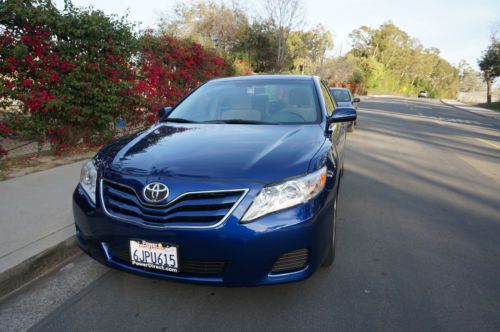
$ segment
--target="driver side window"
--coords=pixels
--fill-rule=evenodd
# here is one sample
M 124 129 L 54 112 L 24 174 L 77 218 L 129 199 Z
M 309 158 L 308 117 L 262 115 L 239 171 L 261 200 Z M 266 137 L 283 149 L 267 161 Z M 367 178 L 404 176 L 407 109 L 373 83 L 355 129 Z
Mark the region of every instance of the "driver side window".
M 327 111 L 327 113 L 330 117 L 333 113 L 335 108 L 334 103 L 332 99 L 331 95 L 328 89 L 326 88 L 324 83 L 321 83 L 321 88 L 322 94 L 325 104 Z

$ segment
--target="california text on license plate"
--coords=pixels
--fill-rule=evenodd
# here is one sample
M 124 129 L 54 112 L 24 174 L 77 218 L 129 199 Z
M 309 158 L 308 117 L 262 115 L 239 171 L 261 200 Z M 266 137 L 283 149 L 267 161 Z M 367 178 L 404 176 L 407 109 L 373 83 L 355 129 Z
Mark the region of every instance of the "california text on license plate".
M 130 247 L 131 263 L 137 266 L 151 268 L 171 272 L 178 273 L 179 268 L 178 255 L 178 251 L 176 246 L 168 245 L 160 243 L 153 243 L 141 240 L 130 240 Z

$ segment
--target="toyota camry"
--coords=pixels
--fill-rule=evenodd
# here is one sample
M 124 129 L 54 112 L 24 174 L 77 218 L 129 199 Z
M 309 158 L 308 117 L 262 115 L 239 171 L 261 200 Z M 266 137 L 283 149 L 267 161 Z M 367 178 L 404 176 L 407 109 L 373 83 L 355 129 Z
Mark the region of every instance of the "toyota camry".
M 79 246 L 90 256 L 108 266 L 145 276 L 198 283 L 237 286 L 260 285 L 297 281 L 310 277 L 319 267 L 332 265 L 335 254 L 335 245 L 337 201 L 343 166 L 346 124 L 356 119 L 356 111 L 351 107 L 337 108 L 327 86 L 316 76 L 259 75 L 211 80 L 197 88 L 175 106 L 162 108 L 157 122 L 147 129 L 117 140 L 101 149 L 94 158 L 83 165 L 80 181 L 73 194 L 73 209 Z

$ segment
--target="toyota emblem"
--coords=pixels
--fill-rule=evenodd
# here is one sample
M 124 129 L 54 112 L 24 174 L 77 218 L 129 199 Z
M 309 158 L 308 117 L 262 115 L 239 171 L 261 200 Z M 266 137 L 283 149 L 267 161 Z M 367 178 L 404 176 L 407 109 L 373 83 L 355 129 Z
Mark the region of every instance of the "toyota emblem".
M 152 182 L 154 183 L 150 183 L 144 187 L 143 191 L 143 195 L 146 201 L 153 203 L 156 203 L 161 201 L 167 198 L 169 194 L 169 190 L 167 186 L 165 184 L 157 182 Z

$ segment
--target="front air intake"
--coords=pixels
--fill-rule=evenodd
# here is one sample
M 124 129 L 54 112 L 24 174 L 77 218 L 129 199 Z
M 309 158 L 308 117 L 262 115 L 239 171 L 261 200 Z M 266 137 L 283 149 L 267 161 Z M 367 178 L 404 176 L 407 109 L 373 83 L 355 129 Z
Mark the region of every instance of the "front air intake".
M 279 257 L 273 265 L 271 273 L 278 274 L 282 273 L 291 272 L 303 269 L 307 265 L 308 255 L 308 249 L 305 248 L 293 251 L 284 254 Z

